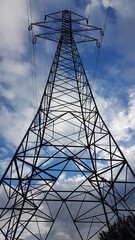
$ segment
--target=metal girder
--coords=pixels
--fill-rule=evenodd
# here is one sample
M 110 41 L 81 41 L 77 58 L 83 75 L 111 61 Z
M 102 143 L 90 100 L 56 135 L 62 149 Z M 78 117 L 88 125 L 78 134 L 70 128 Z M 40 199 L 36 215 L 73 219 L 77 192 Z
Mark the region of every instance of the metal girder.
M 38 111 L 23 139 L 16 151 L 0 182 L 0 193 L 4 200 L 0 208 L 0 239 L 29 239 L 27 240 L 36 239 L 44 240 L 57 239 L 63 239 L 64 235 L 67 239 L 86 240 L 94 239 L 98 236 L 99 231 L 110 227 L 116 219 L 122 216 L 133 215 L 135 210 L 135 175 L 116 142 L 108 129 L 99 112 L 96 104 L 84 69 L 79 54 L 74 38 L 74 33 L 72 25 L 75 21 L 86 20 L 78 15 L 72 20 L 73 13 L 68 10 L 47 16 L 61 23 L 61 33 L 57 48 L 48 79 Z M 62 13 L 62 17 L 57 17 Z M 40 26 L 42 24 L 34 24 Z

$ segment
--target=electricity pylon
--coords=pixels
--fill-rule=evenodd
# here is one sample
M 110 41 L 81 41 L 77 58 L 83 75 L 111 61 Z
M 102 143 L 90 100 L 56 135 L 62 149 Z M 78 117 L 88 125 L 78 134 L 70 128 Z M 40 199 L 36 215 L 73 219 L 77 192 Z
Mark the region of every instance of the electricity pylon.
M 36 43 L 36 37 L 58 41 L 58 45 L 47 82 L 39 108 L 35 117 L 15 153 L 0 182 L 1 186 L 0 192 L 1 196 L 0 207 L 0 239 L 29 239 L 41 239 L 54 240 L 52 239 L 83 240 L 96 239 L 99 231 L 110 227 L 113 222 L 120 217 L 134 214 L 135 184 L 135 176 L 133 171 L 107 127 L 100 114 L 97 107 L 84 69 L 77 48 L 76 43 L 88 41 L 96 41 L 99 48 L 99 45 L 97 38 L 89 36 L 89 33 L 99 31 L 103 34 L 102 29 L 84 23 L 87 19 L 70 11 L 64 11 L 47 15 L 44 22 L 30 24 L 29 30 L 34 26 L 40 26 L 45 32 L 35 35 L 32 43 Z

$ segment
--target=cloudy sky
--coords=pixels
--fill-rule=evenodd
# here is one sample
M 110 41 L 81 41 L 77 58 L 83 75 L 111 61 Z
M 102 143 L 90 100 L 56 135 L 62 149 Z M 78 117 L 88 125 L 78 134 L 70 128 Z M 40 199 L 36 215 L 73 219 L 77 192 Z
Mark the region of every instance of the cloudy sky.
M 5 167 L 10 160 L 16 148 L 20 142 L 34 116 L 42 95 L 45 84 L 53 56 L 55 52 L 56 46 L 49 42 L 38 41 L 35 48 L 35 58 L 33 58 L 33 50 L 31 42 L 31 36 L 28 30 L 29 23 L 39 21 L 43 21 L 44 17 L 44 13 L 49 13 L 65 9 L 74 11 L 89 18 L 89 24 L 104 28 L 107 8 L 110 1 L 106 0 L 37 0 L 11 0 L 1 0 L 0 5 L 0 32 L 1 30 L 0 48 L 0 140 L 1 174 Z M 135 139 L 134 135 L 135 131 L 135 58 L 135 34 L 134 30 L 135 18 L 135 0 L 113 0 L 109 9 L 105 33 L 97 67 L 95 66 L 96 58 L 96 48 L 95 43 L 82 44 L 79 48 L 83 63 L 90 82 L 92 86 L 95 98 L 102 116 L 124 153 L 131 165 L 134 167 Z M 96 68 L 96 77 L 93 79 L 95 68 Z M 36 68 L 34 67 L 34 59 Z
M 97 49 L 95 43 L 89 43 L 78 46 L 82 60 L 100 112 L 106 123 L 133 169 L 135 169 L 135 162 L 134 158 L 135 152 L 135 139 L 134 135 L 135 131 L 135 85 L 134 81 L 135 71 L 135 34 L 134 30 L 135 18 L 135 1 L 133 0 L 76 0 L 1 0 L 0 5 L 0 28 L 1 32 L 0 43 L 0 134 L 0 174 L 1 176 L 29 126 L 35 114 L 39 104 L 45 85 L 53 57 L 55 53 L 56 45 L 44 40 L 38 40 L 33 51 L 31 32 L 28 31 L 28 25 L 32 22 L 43 21 L 45 13 L 50 13 L 66 9 L 74 11 L 79 14 L 89 18 L 89 23 L 98 27 L 104 28 L 107 11 L 110 2 L 104 37 L 97 65 L 96 66 Z M 68 179 L 62 179 L 63 185 L 67 183 Z M 73 183 L 74 179 L 69 179 Z

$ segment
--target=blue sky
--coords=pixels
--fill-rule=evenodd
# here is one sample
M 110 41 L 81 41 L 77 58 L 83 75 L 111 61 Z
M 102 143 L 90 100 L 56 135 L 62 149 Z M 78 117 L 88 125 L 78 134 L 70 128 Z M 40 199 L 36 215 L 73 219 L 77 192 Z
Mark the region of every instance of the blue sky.
M 79 1 L 75 0 L 37 0 L 31 0 L 31 13 L 30 6 L 27 10 L 27 4 L 30 5 L 30 0 L 14 0 L 10 1 L 6 0 L 1 0 L 0 7 L 0 28 L 1 32 L 0 51 L 0 140 L 1 174 L 10 160 L 16 148 L 20 142 L 34 116 L 36 111 L 34 108 L 35 94 L 33 98 L 33 89 L 31 67 L 31 56 L 30 52 L 31 44 L 29 40 L 28 22 L 42 21 L 44 17 L 44 12 L 49 13 L 65 9 L 69 9 L 87 17 L 90 12 L 89 23 L 103 28 L 105 20 L 106 12 L 109 2 L 108 0 L 83 0 Z M 135 150 L 135 93 L 135 34 L 134 30 L 135 18 L 135 0 L 112 0 L 110 8 L 104 37 L 97 68 L 96 77 L 93 85 L 93 74 L 95 65 L 96 53 L 97 49 L 95 43 L 90 43 L 79 46 L 80 54 L 88 77 L 91 84 L 98 107 L 100 112 L 119 145 L 133 168 L 135 167 L 135 162 L 134 158 Z M 45 83 L 51 64 L 52 59 L 55 53 L 56 45 L 49 42 L 39 41 L 36 46 L 36 85 L 37 99 L 35 108 L 37 108 L 44 89 Z M 45 58 L 42 49 L 46 49 Z
M 51 42 L 38 39 L 35 48 L 35 58 L 36 72 L 34 72 L 31 38 L 31 32 L 28 31 L 28 25 L 32 22 L 43 21 L 45 12 L 50 13 L 66 9 L 71 10 L 79 14 L 89 18 L 89 23 L 103 29 L 105 21 L 107 8 L 110 2 L 111 2 L 104 36 L 97 67 L 95 80 L 93 78 L 97 53 L 96 42 L 78 45 L 80 55 L 96 100 L 97 105 L 102 117 L 110 130 L 133 169 L 135 170 L 135 139 L 134 135 L 135 131 L 135 52 L 135 34 L 134 30 L 135 20 L 135 0 L 129 0 L 56 0 L 11 0 L 1 0 L 0 5 L 0 29 L 1 33 L 0 46 L 0 141 L 0 177 L 10 161 L 17 147 L 22 139 L 34 116 L 38 107 L 41 98 L 56 49 L 56 45 Z M 62 173 L 56 185 L 62 189 L 69 186 L 73 187 L 77 186 L 84 180 L 81 175 L 67 177 Z M 64 238 L 69 240 L 69 232 Z M 63 240 L 63 235 L 59 235 L 58 238 Z M 36 77 L 36 81 L 32 76 L 32 72 Z M 24 169 L 24 173 L 27 174 L 28 169 Z M 41 31 L 37 29 L 36 33 Z M 64 234 L 60 231 L 59 234 Z

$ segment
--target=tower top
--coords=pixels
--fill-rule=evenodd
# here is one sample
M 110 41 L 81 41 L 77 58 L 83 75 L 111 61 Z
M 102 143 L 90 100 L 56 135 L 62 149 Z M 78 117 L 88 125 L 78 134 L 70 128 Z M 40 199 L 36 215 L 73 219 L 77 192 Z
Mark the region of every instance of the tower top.
M 87 18 L 68 10 L 64 10 L 58 12 L 45 15 L 44 21 L 42 22 L 31 23 L 29 27 L 29 31 L 30 29 L 31 31 L 33 26 L 37 26 L 42 28 L 42 32 L 39 34 L 34 35 L 33 42 L 34 43 L 36 43 L 36 39 L 37 37 L 50 40 L 55 42 L 59 42 L 59 40 L 63 31 L 67 25 L 68 23 L 68 29 L 75 39 L 76 43 L 81 43 L 85 42 L 96 41 L 97 42 L 97 46 L 100 46 L 98 41 L 97 32 L 98 31 L 102 36 L 103 34 L 103 30 L 99 27 L 93 26 L 88 24 L 88 20 Z

